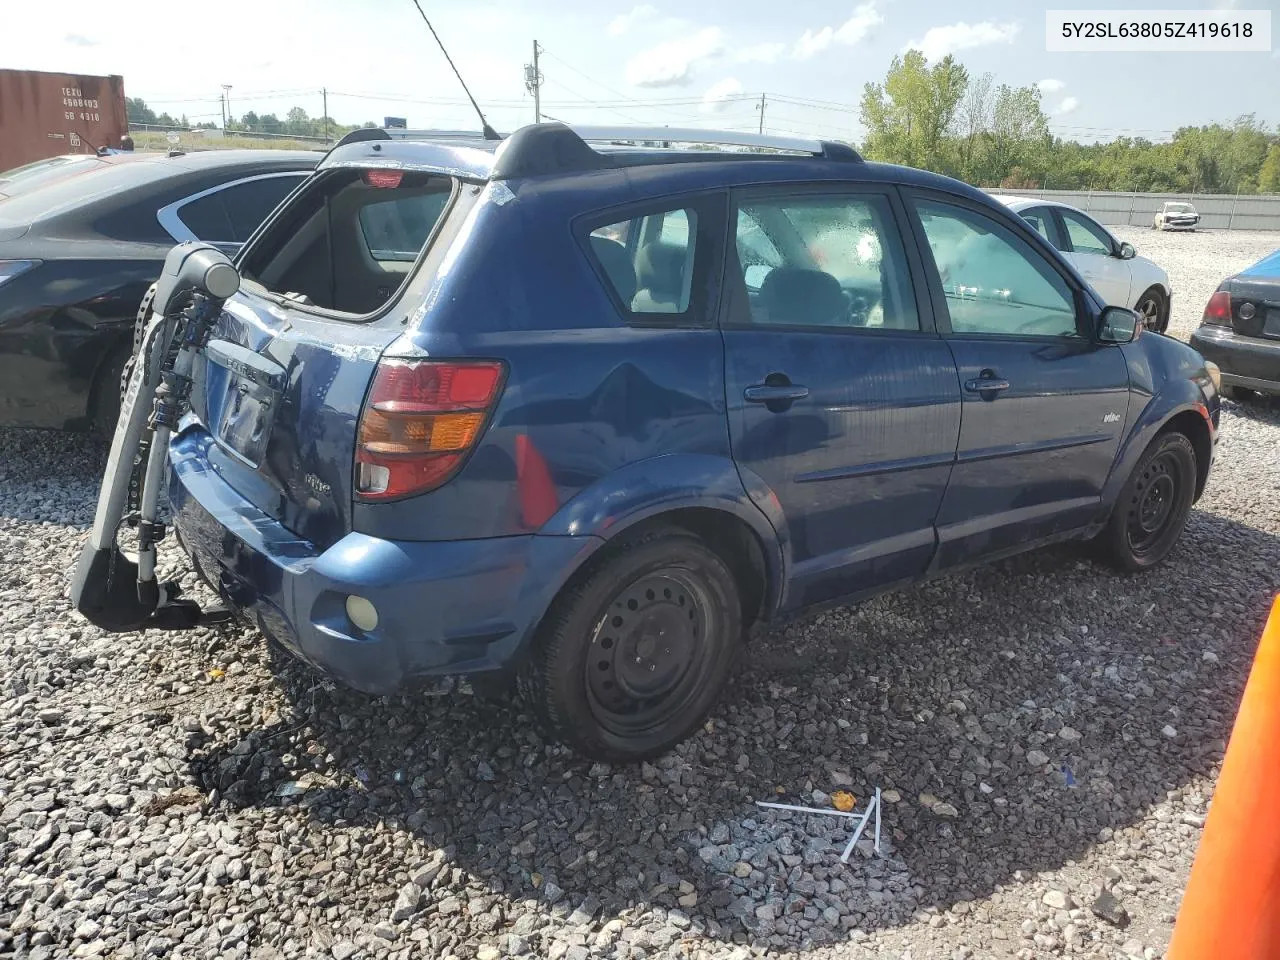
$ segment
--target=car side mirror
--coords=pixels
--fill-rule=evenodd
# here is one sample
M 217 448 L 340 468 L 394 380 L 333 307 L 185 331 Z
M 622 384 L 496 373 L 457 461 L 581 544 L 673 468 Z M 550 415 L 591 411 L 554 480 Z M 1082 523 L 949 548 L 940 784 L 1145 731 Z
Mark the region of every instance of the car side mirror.
M 1121 260 L 1129 260 L 1135 258 L 1137 254 L 1136 248 L 1129 242 L 1125 241 L 1120 244 L 1117 255 Z
M 1107 306 L 1101 313 L 1097 327 L 1097 342 L 1108 344 L 1125 344 L 1133 341 L 1137 335 L 1141 322 L 1138 314 L 1131 309 L 1115 306 Z

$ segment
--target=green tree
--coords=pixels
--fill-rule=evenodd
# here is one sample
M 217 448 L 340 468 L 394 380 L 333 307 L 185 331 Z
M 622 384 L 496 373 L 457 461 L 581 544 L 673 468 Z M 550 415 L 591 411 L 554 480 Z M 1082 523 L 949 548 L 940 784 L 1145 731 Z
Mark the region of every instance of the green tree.
M 291 135 L 300 136 L 307 136 L 312 134 L 312 126 L 308 115 L 305 109 L 295 106 L 286 113 L 285 132 Z
M 883 84 L 867 83 L 861 103 L 861 119 L 868 132 L 866 151 L 872 157 L 919 167 L 938 169 L 949 167 L 952 152 L 944 137 L 951 129 L 968 84 L 967 70 L 949 54 L 930 69 L 923 54 L 910 49 L 904 56 L 894 58 Z
M 1019 177 L 1039 179 L 1047 169 L 1049 152 L 1052 142 L 1048 127 L 1048 120 L 1041 107 L 1039 89 L 1033 86 L 1014 88 L 1001 84 L 996 91 L 992 113 L 992 128 L 989 140 L 989 163 L 985 173 L 990 180 L 1000 181 L 1011 175 L 1015 167 L 1019 169 Z
M 130 123 L 136 123 L 153 124 L 157 122 L 156 113 L 140 98 L 126 98 L 126 104 L 127 118 Z
M 1280 143 L 1273 143 L 1269 148 L 1258 175 L 1258 187 L 1260 193 L 1280 193 Z

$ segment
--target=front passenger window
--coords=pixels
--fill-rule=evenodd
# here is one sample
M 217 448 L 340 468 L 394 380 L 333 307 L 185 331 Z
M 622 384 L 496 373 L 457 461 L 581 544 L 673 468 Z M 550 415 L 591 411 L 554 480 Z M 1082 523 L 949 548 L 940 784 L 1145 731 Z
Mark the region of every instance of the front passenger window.
M 944 291 L 953 332 L 1015 336 L 1065 337 L 1078 335 L 1074 296 L 1068 284 L 1031 246 L 991 218 L 968 209 L 932 201 L 915 202 Z
M 1112 254 L 1112 244 L 1099 226 L 1069 211 L 1063 210 L 1062 217 L 1073 252 L 1097 254 L 1107 256 Z

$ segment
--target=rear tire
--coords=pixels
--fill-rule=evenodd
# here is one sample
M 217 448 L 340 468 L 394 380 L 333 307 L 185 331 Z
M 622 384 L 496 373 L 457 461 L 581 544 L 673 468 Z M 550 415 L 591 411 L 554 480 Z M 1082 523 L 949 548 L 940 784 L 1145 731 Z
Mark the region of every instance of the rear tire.
M 724 561 L 695 536 L 674 528 L 662 528 L 634 537 L 618 545 L 579 582 L 563 590 L 539 629 L 531 655 L 517 679 L 522 698 L 549 737 L 596 761 L 635 762 L 664 753 L 700 726 L 718 699 L 743 640 L 742 606 L 736 581 Z
M 1256 397 L 1256 393 L 1250 389 L 1232 385 L 1223 385 L 1220 391 L 1220 395 L 1225 399 L 1238 403 L 1244 403 L 1254 399 Z
M 1122 489 L 1107 525 L 1094 542 L 1104 560 L 1121 571 L 1137 572 L 1149 569 L 1164 560 L 1180 538 L 1194 498 L 1197 474 L 1195 451 L 1189 439 L 1180 432 L 1169 432 L 1158 435 L 1145 452 Z
M 1169 300 L 1158 286 L 1153 286 L 1144 292 L 1138 300 L 1135 308 L 1142 318 L 1144 328 L 1150 332 L 1163 333 L 1167 330 L 1169 322 Z
M 95 381 L 91 395 L 89 415 L 93 431 L 100 437 L 109 442 L 114 435 L 121 406 L 121 382 L 124 370 L 130 354 L 122 350 L 104 361 Z

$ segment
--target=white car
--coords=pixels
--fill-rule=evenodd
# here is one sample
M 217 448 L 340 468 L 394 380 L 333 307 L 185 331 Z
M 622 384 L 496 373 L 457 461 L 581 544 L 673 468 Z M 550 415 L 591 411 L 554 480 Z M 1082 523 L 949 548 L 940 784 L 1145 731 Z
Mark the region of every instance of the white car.
M 1167 273 L 1155 263 L 1138 255 L 1132 244 L 1119 241 L 1102 225 L 1078 209 L 1055 201 L 1001 195 L 997 198 L 1022 217 L 1065 256 L 1108 305 L 1121 306 L 1136 310 L 1141 315 L 1145 329 L 1162 333 L 1168 327 L 1172 291 Z
M 1164 230 L 1195 230 L 1200 218 L 1192 203 L 1186 202 L 1166 201 L 1155 215 L 1152 225 L 1153 229 Z

